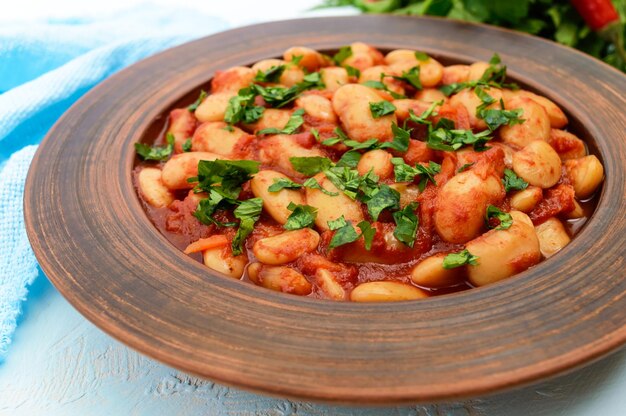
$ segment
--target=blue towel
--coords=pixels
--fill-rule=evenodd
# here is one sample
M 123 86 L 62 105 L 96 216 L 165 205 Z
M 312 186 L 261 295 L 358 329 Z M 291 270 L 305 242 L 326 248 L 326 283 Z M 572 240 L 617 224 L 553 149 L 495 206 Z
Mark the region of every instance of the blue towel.
M 50 21 L 39 24 L 4 24 L 0 28 L 0 312 L 0 363 L 7 352 L 28 287 L 40 272 L 26 236 L 23 218 L 22 202 L 24 185 L 29 165 L 40 141 L 55 122 L 76 100 L 105 78 L 125 67 L 156 52 L 198 37 L 225 29 L 228 25 L 222 20 L 200 14 L 196 11 L 163 7 L 141 7 L 116 14 L 95 19 L 75 19 L 64 21 Z

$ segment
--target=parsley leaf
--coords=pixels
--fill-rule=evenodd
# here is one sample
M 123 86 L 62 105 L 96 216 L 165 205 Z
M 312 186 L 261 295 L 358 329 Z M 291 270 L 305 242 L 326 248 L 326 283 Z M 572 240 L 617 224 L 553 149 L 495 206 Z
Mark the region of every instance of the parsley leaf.
M 305 55 L 295 55 L 291 57 L 291 59 L 290 63 L 291 63 L 294 65 L 299 65 L 302 60 L 304 56 Z
M 243 201 L 233 212 L 235 218 L 240 219 L 239 227 L 233 240 L 231 246 L 233 254 L 235 257 L 243 252 L 243 244 L 248 235 L 253 231 L 254 225 L 259 220 L 263 204 L 263 198 L 254 198 Z
M 372 245 L 373 239 L 376 233 L 376 228 L 372 227 L 370 223 L 366 221 L 362 221 L 356 225 L 361 231 L 362 238 L 363 236 L 365 249 L 369 251 Z
M 344 46 L 339 49 L 339 50 L 332 58 L 333 61 L 339 66 L 341 66 L 342 62 L 346 60 L 348 58 L 353 55 L 353 52 L 351 46 Z
M 311 177 L 312 178 L 309 178 L 301 185 L 307 188 L 320 190 L 323 193 L 329 196 L 337 196 L 340 194 L 338 193 L 329 191 L 323 188 L 315 178 Z
M 336 136 L 328 138 L 320 143 L 327 146 L 330 146 L 346 141 L 350 140 L 348 136 L 346 134 L 340 127 L 336 127 L 333 131 L 334 132 Z
M 425 62 L 429 60 L 430 58 L 426 53 L 418 51 L 415 51 L 415 56 L 418 61 Z
M 344 68 L 345 68 L 347 72 L 349 77 L 355 77 L 356 79 L 360 78 L 361 72 L 360 70 L 356 68 L 349 65 L 345 65 Z
M 311 157 L 289 157 L 290 162 L 295 170 L 300 173 L 306 176 L 312 176 L 331 167 L 333 162 L 328 158 L 317 156 Z
M 460 173 L 466 170 L 475 164 L 476 163 L 467 163 L 463 165 L 457 170 L 457 173 Z
M 200 222 L 206 225 L 214 224 L 223 227 L 227 227 L 236 226 L 236 223 L 221 223 L 213 218 L 213 214 L 219 209 L 231 206 L 235 202 L 226 198 L 214 190 L 210 190 L 208 198 L 201 199 L 193 214 Z
M 327 221 L 328 226 L 331 231 L 334 231 L 347 225 L 347 221 L 345 219 L 343 215 L 342 216 L 334 220 Z
M 374 221 L 378 220 L 380 213 L 385 209 L 396 210 L 400 208 L 400 193 L 392 188 L 385 184 L 381 184 L 376 191 L 372 192 L 366 203 L 369 214 Z
M 393 217 L 396 224 L 396 227 L 393 233 L 397 240 L 412 248 L 415 240 L 419 224 L 419 220 L 415 212 L 418 206 L 418 202 L 412 202 L 403 209 L 393 213 Z
M 204 100 L 207 96 L 208 95 L 206 91 L 202 90 L 201 91 L 196 101 L 187 107 L 188 110 L 192 112 L 194 112 L 198 107 Z
M 344 167 L 355 168 L 358 164 L 360 160 L 362 155 L 357 150 L 351 150 L 344 153 L 336 165 L 338 167 Z
M 395 76 L 391 75 L 391 77 L 397 80 L 402 81 L 407 83 L 413 87 L 418 90 L 422 90 L 422 85 L 420 79 L 420 66 L 416 66 L 411 68 L 407 71 L 403 71 L 401 76 Z M 389 74 L 384 76 L 390 76 Z
M 291 201 L 287 208 L 292 211 L 283 227 L 288 230 L 295 230 L 299 229 L 313 226 L 315 220 L 317 215 L 317 208 L 307 205 L 295 204 Z
M 484 87 L 506 88 L 513 89 L 520 89 L 515 83 L 505 83 L 506 77 L 506 66 L 501 65 L 500 57 L 495 53 L 489 62 L 489 66 L 485 71 L 479 80 L 451 84 L 442 86 L 440 89 L 447 97 L 460 91 L 467 88 Z
M 392 132 L 394 136 L 392 142 L 385 142 L 380 144 L 379 148 L 383 149 L 386 148 L 390 148 L 402 152 L 407 152 L 409 145 L 410 135 L 411 129 L 406 129 L 399 127 L 396 123 L 392 123 Z
M 174 149 L 174 145 L 175 139 L 172 133 L 167 133 L 166 138 L 167 146 L 156 146 L 152 147 L 146 144 L 138 142 L 134 145 L 136 152 L 141 159 L 148 161 L 148 160 L 157 161 L 163 161 L 167 159 L 172 153 Z
M 274 183 L 268 187 L 268 192 L 278 192 L 283 189 L 300 189 L 303 185 L 292 181 L 286 178 L 274 178 Z
M 191 183 L 198 182 L 194 189 L 197 192 L 207 192 L 214 191 L 234 202 L 238 197 L 242 189 L 242 184 L 251 179 L 251 174 L 257 173 L 259 168 L 260 162 L 245 160 L 218 160 L 212 161 L 202 160 L 198 162 L 198 176 L 186 180 Z
M 192 148 L 192 142 L 191 138 L 187 138 L 185 142 L 182 144 L 182 148 L 183 152 L 190 152 Z
M 527 188 L 529 184 L 526 181 L 519 177 L 517 175 L 515 172 L 509 169 L 504 169 L 504 177 L 502 181 L 506 193 L 512 190 L 523 190 Z
M 500 98 L 500 109 L 488 109 L 487 107 L 496 102 L 496 99 L 491 96 L 481 87 L 477 87 L 474 91 L 477 96 L 483 103 L 477 107 L 476 116 L 484 120 L 490 131 L 494 131 L 499 127 L 503 125 L 512 125 L 524 123 L 524 120 L 520 118 L 524 111 L 520 108 L 512 110 L 505 110 L 503 101 Z
M 403 99 L 407 97 L 403 95 L 395 92 L 389 89 L 387 85 L 385 85 L 382 81 L 368 80 L 370 81 L 366 81 L 361 84 L 362 85 L 389 93 L 394 99 Z
M 289 88 L 274 86 L 270 86 L 264 87 L 255 83 L 250 88 L 254 91 L 255 95 L 260 95 L 269 106 L 276 108 L 280 108 L 285 106 L 293 101 L 303 92 L 310 89 L 319 89 L 324 87 L 324 83 L 323 83 L 319 72 L 314 72 L 308 74 L 303 77 L 303 81 Z
M 263 129 L 257 132 L 257 134 L 285 134 L 290 135 L 295 133 L 300 127 L 304 122 L 303 116 L 305 111 L 302 109 L 298 109 L 291 115 L 288 121 L 283 129 L 271 128 Z
M 379 102 L 369 102 L 369 106 L 372 117 L 376 119 L 395 112 L 396 108 L 392 103 L 383 100 Z
M 328 247 L 333 248 L 356 241 L 359 237 L 359 235 L 354 228 L 351 223 L 345 223 L 347 224 L 337 229 L 330 242 Z
M 413 167 L 405 163 L 402 158 L 392 158 L 391 161 L 394 166 L 394 174 L 396 182 L 413 182 L 417 176 L 420 176 L 420 182 L 417 184 L 420 191 L 424 190 L 429 180 L 436 186 L 437 184 L 434 176 L 441 171 L 441 165 L 429 160 L 429 166 L 424 166 L 420 164 L 417 164 Z
M 451 269 L 459 267 L 466 265 L 477 265 L 479 257 L 472 255 L 466 248 L 460 252 L 456 253 L 451 253 L 444 257 L 443 264 L 443 269 Z
M 259 70 L 255 76 L 253 80 L 254 82 L 271 83 L 275 83 L 279 82 L 280 78 L 284 71 L 286 67 L 285 65 L 279 65 L 277 66 L 273 66 L 268 69 L 264 71 Z
M 264 108 L 259 106 L 254 106 L 254 100 L 256 96 L 255 90 L 251 87 L 240 89 L 237 96 L 231 97 L 228 104 L 225 112 L 224 121 L 231 125 L 241 122 L 248 124 L 256 122 L 263 115 Z
M 500 224 L 494 229 L 499 230 L 505 230 L 511 227 L 513 221 L 512 217 L 509 213 L 501 211 L 500 209 L 493 205 L 489 205 L 486 210 L 485 219 L 486 224 L 490 228 L 494 228 L 489 225 L 489 221 L 491 218 L 495 218 L 500 221 Z

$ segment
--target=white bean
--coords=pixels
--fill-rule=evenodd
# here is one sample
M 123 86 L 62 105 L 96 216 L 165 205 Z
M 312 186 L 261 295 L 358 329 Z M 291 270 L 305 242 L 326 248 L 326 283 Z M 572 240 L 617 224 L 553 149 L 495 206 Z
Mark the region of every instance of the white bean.
M 291 262 L 308 252 L 314 251 L 318 246 L 320 239 L 319 233 L 309 228 L 304 228 L 299 230 L 287 231 L 277 235 L 261 239 L 255 242 L 252 249 L 255 256 L 261 263 L 272 265 L 278 265 Z

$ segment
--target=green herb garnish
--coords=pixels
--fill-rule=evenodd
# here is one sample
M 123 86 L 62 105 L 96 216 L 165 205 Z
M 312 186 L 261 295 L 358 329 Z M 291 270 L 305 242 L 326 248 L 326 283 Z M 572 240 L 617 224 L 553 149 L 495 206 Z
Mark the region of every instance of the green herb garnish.
M 489 221 L 492 217 L 496 219 L 501 223 L 494 229 L 499 230 L 505 230 L 511 227 L 513 221 L 512 217 L 509 213 L 501 211 L 500 209 L 493 205 L 489 205 L 486 210 L 485 217 L 485 222 L 489 228 L 494 228 L 489 225 Z
M 465 249 L 457 253 L 451 253 L 445 256 L 443 262 L 443 269 L 451 269 L 459 267 L 466 265 L 477 265 L 480 257 L 472 255 L 467 249 Z
M 138 142 L 134 144 L 136 152 L 141 159 L 148 161 L 163 161 L 167 159 L 172 153 L 174 149 L 175 138 L 172 133 L 167 133 L 166 138 L 167 146 L 154 146 L 152 147 L 146 144 Z

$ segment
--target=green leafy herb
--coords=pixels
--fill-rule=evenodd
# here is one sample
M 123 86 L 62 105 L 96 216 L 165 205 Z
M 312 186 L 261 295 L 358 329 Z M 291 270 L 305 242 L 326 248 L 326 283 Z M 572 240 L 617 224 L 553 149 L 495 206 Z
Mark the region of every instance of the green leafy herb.
M 299 65 L 302 60 L 304 56 L 302 55 L 295 55 L 291 57 L 291 59 L 290 63 L 294 65 Z
M 505 110 L 503 101 L 500 98 L 500 109 L 488 109 L 487 107 L 496 102 L 496 99 L 486 93 L 482 87 L 477 87 L 474 91 L 475 93 L 482 102 L 482 104 L 477 107 L 476 116 L 484 120 L 490 131 L 494 131 L 499 127 L 503 125 L 512 125 L 524 123 L 524 120 L 520 118 L 524 111 L 520 108 L 512 110 Z
M 384 142 L 380 144 L 379 148 L 383 149 L 386 148 L 390 148 L 396 150 L 400 152 L 405 152 L 408 150 L 410 138 L 411 129 L 406 129 L 399 127 L 396 123 L 392 123 L 392 132 L 394 136 L 392 142 Z
M 355 169 L 351 169 L 347 167 L 332 167 L 325 170 L 324 171 L 325 176 L 340 190 L 345 194 L 352 199 L 356 199 L 359 188 L 362 179 L 359 174 Z
M 259 106 L 254 105 L 254 100 L 257 95 L 253 87 L 248 87 L 239 90 L 238 95 L 230 98 L 228 105 L 225 112 L 224 121 L 232 125 L 242 122 L 248 124 L 256 122 L 263 115 L 264 108 Z
M 233 132 L 235 131 L 232 125 L 227 125 L 222 128 L 222 129 L 229 132 Z
M 207 225 L 214 224 L 223 227 L 232 227 L 238 225 L 235 223 L 222 223 L 216 220 L 213 216 L 218 209 L 230 207 L 237 202 L 228 199 L 214 190 L 211 190 L 207 198 L 200 200 L 196 209 L 193 214 L 200 222 Z
M 235 209 L 233 213 L 236 218 L 240 220 L 239 227 L 231 244 L 233 255 L 237 256 L 243 252 L 243 244 L 248 235 L 253 231 L 254 225 L 258 220 L 262 210 L 263 202 L 262 198 L 253 198 L 241 202 L 237 208 Z
M 202 90 L 201 91 L 196 101 L 187 107 L 188 110 L 192 112 L 194 112 L 198 107 L 204 100 L 207 96 L 208 95 L 206 91 Z
M 156 146 L 152 147 L 146 144 L 138 142 L 134 145 L 137 153 L 142 160 L 162 161 L 166 160 L 172 153 L 174 149 L 175 138 L 174 138 L 173 134 L 169 133 L 166 136 L 167 146 Z
M 479 257 L 471 254 L 467 249 L 465 249 L 457 253 L 451 253 L 444 257 L 443 264 L 443 269 L 451 269 L 459 267 L 466 265 L 477 265 L 478 263 Z
M 370 110 L 372 117 L 376 119 L 395 112 L 396 108 L 393 104 L 388 101 L 383 100 L 379 102 L 370 102 L 369 104 Z
M 304 122 L 303 116 L 305 111 L 302 109 L 298 109 L 291 115 L 288 121 L 283 129 L 271 128 L 263 129 L 257 132 L 257 134 L 285 134 L 290 135 L 295 133 L 300 127 Z
M 407 97 L 403 95 L 395 92 L 389 89 L 388 86 L 381 81 L 370 80 L 362 83 L 362 85 L 389 93 L 394 99 L 403 99 Z
M 335 220 L 331 220 L 327 221 L 328 226 L 331 231 L 334 231 L 347 225 L 347 221 L 345 219 L 343 215 Z
M 339 50 L 332 58 L 335 63 L 339 66 L 348 58 L 353 55 L 352 49 L 351 46 L 344 46 L 339 49 Z
M 504 169 L 504 177 L 502 181 L 506 193 L 512 190 L 523 190 L 527 188 L 529 184 L 521 178 L 517 176 L 515 172 L 509 169 Z
M 515 83 L 505 83 L 507 71 L 506 66 L 502 65 L 498 54 L 494 54 L 489 63 L 489 67 L 484 72 L 480 79 L 461 83 L 455 83 L 441 87 L 440 90 L 447 96 L 458 93 L 460 91 L 467 88 L 486 87 L 504 88 L 515 89 L 520 89 Z
M 319 72 L 314 72 L 308 74 L 303 77 L 303 81 L 289 88 L 274 86 L 269 86 L 265 87 L 254 83 L 250 88 L 253 90 L 255 95 L 260 95 L 269 106 L 276 108 L 280 108 L 285 106 L 293 101 L 303 92 L 310 89 L 316 89 L 325 88 Z
M 420 66 L 416 66 L 411 68 L 407 71 L 403 71 L 401 76 L 390 76 L 397 80 L 405 82 L 414 87 L 415 89 L 420 90 L 422 89 L 422 85 L 420 79 Z M 384 76 L 389 76 L 388 74 Z
M 361 72 L 360 70 L 356 68 L 349 65 L 345 65 L 344 67 L 350 77 L 355 77 L 356 79 L 360 78 Z
M 489 225 L 489 221 L 492 217 L 496 219 L 501 223 L 494 229 L 499 230 L 505 230 L 511 227 L 513 221 L 512 217 L 509 213 L 501 211 L 500 209 L 493 205 L 489 205 L 486 210 L 485 219 L 486 224 L 491 228 L 494 228 Z
M 332 166 L 332 161 L 328 158 L 317 156 L 311 157 L 289 157 L 290 162 L 295 170 L 300 173 L 306 176 L 312 176 L 329 168 Z
M 430 59 L 428 55 L 425 53 L 419 51 L 415 51 L 415 56 L 418 61 L 425 62 L 429 60 Z
M 418 206 L 418 202 L 412 202 L 401 210 L 393 213 L 393 217 L 396 224 L 396 227 L 393 233 L 397 240 L 412 248 L 414 244 L 419 224 L 419 220 L 415 212 Z
M 328 248 L 334 248 L 356 241 L 359 237 L 359 235 L 351 224 L 349 223 L 343 227 L 338 229 L 333 236 L 329 244 Z
M 273 184 L 268 187 L 268 192 L 278 192 L 283 189 L 300 189 L 304 185 L 294 182 L 287 178 L 275 178 Z
M 333 131 L 334 132 L 336 136 L 328 138 L 320 143 L 327 146 L 330 146 L 346 141 L 350 140 L 348 136 L 346 134 L 340 127 L 336 127 Z
M 277 66 L 273 66 L 268 69 L 264 71 L 259 70 L 255 76 L 253 80 L 254 82 L 269 83 L 275 83 L 279 82 L 280 78 L 284 71 L 286 67 L 285 65 L 279 65 Z
M 344 153 L 336 165 L 338 167 L 344 167 L 355 168 L 358 164 L 362 156 L 357 150 L 351 150 Z
M 323 193 L 329 196 L 337 196 L 340 194 L 338 193 L 329 191 L 323 188 L 315 178 L 311 177 L 306 180 L 303 184 L 303 186 L 307 188 L 320 190 Z
M 361 235 L 364 240 L 364 245 L 366 250 L 370 250 L 372 245 L 373 239 L 377 231 L 368 221 L 362 221 L 356 225 L 361 231 Z
M 310 131 L 310 132 L 314 137 L 317 142 L 321 141 L 320 140 L 320 136 L 318 130 L 314 128 L 313 127 Z
M 192 142 L 191 138 L 187 138 L 185 142 L 182 144 L 182 148 L 183 152 L 190 152 L 192 148 Z
M 228 199 L 232 202 L 236 201 L 242 189 L 242 184 L 251 179 L 251 175 L 258 172 L 259 162 L 246 160 L 218 160 L 213 161 L 201 160 L 198 164 L 198 176 L 187 179 L 189 183 L 198 182 L 194 189 L 197 192 L 207 192 L 214 191 Z
M 413 167 L 405 163 L 402 158 L 392 158 L 391 161 L 394 166 L 394 174 L 396 182 L 413 182 L 418 175 L 420 178 L 418 185 L 420 191 L 424 190 L 429 180 L 436 186 L 437 184 L 434 176 L 441 171 L 441 165 L 429 160 L 429 166 L 424 166 L 420 164 L 417 164 Z
M 470 167 L 474 165 L 474 163 L 467 163 L 463 165 L 457 170 L 457 173 L 460 173 L 466 170 Z
M 313 226 L 317 215 L 317 208 L 307 205 L 295 204 L 291 201 L 287 208 L 292 212 L 288 218 L 286 223 L 284 224 L 284 228 L 288 230 L 295 230 L 299 229 Z
M 378 220 L 380 213 L 385 209 L 396 210 L 400 208 L 400 193 L 392 188 L 385 184 L 381 184 L 377 189 L 370 194 L 366 203 L 369 214 L 374 221 Z

